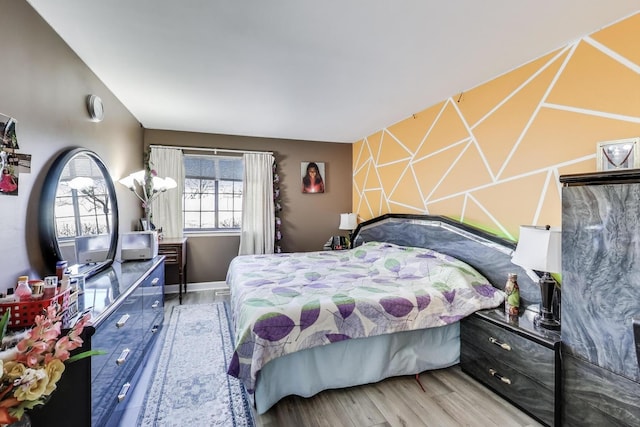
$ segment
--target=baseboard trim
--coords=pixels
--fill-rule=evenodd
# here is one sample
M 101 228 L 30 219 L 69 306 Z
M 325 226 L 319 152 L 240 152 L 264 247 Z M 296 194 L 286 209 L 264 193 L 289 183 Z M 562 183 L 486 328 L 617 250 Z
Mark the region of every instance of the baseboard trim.
M 208 282 L 192 283 L 188 283 L 187 288 L 188 292 L 193 292 L 202 291 L 213 290 L 217 293 L 223 294 L 229 292 L 229 288 L 225 281 L 218 281 L 216 282 Z M 179 288 L 177 284 L 171 284 L 169 285 L 165 284 L 165 288 L 164 290 L 165 294 L 179 294 Z

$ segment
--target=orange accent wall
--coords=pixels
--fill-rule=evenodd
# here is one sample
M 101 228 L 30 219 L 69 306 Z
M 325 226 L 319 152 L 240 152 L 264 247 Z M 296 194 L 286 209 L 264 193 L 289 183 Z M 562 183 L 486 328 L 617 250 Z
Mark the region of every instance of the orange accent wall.
M 596 146 L 598 142 L 640 136 L 640 55 L 637 43 L 640 38 L 640 12 L 630 17 L 526 64 L 473 89 L 457 94 L 353 144 L 353 209 L 362 221 L 387 213 L 420 213 L 446 216 L 481 227 L 516 241 L 520 224 L 561 225 L 561 188 L 558 177 L 564 174 L 596 171 Z

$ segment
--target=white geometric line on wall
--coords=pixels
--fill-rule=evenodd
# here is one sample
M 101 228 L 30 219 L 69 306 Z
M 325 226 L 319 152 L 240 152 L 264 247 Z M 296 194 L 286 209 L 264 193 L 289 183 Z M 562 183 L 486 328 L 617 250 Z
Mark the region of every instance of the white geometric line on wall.
M 542 210 L 547 193 L 547 190 L 549 186 L 551 177 L 554 176 L 553 170 L 549 170 L 546 175 L 544 183 L 542 187 L 537 206 L 532 219 L 532 224 L 538 224 L 539 217 Z
M 400 145 L 409 155 L 409 156 L 413 156 L 415 153 L 410 150 L 402 141 L 386 128 L 383 130 Z
M 388 162 L 384 163 L 378 163 L 377 162 L 376 167 L 381 167 L 393 165 L 399 163 L 410 161 L 412 160 L 411 156 L 404 158 Z
M 401 204 L 403 206 L 409 207 L 415 210 L 422 210 L 425 206 L 419 206 L 411 205 L 400 203 L 393 199 L 393 195 L 398 188 L 399 184 L 407 173 L 410 173 L 413 179 L 415 186 L 420 194 L 421 197 L 422 191 L 420 187 L 419 182 L 412 167 L 407 167 L 400 176 L 392 191 L 391 191 L 387 200 L 392 201 L 397 204 Z M 418 200 L 422 200 L 421 198 L 417 199 Z
M 486 171 L 487 171 L 490 177 L 492 182 L 495 182 L 496 177 L 490 166 L 490 165 L 481 147 L 477 141 L 476 137 L 469 125 L 466 119 L 460 110 L 457 102 L 454 102 L 452 98 L 449 98 L 450 102 L 452 103 L 453 107 L 471 139 L 471 142 L 475 145 L 483 163 L 484 163 Z
M 428 213 L 428 211 L 421 208 L 418 208 L 414 206 L 395 201 L 394 202 L 393 200 L 389 202 L 389 205 L 394 205 L 403 208 L 409 209 L 413 211 L 423 212 L 424 214 Z
M 470 138 L 467 136 L 462 139 L 451 144 L 445 147 L 439 149 L 421 157 L 413 157 L 410 162 L 411 165 L 417 163 L 446 151 L 459 145 L 463 144 L 467 144 L 470 142 Z
M 357 175 L 366 168 L 372 163 L 372 160 L 369 156 L 360 166 L 360 167 L 354 170 L 353 175 L 355 177 Z
M 622 121 L 632 123 L 640 123 L 640 117 L 618 114 L 595 110 L 581 108 L 558 104 L 554 104 L 546 102 L 542 104 L 542 108 L 543 107 L 556 110 L 560 110 L 570 112 L 591 116 L 610 119 Z
M 499 180 L 494 183 L 487 183 L 455 193 L 444 196 L 437 199 L 429 200 L 430 204 L 439 202 L 471 193 L 498 185 L 526 178 L 533 175 L 537 175 L 541 173 L 545 173 L 550 170 L 557 169 L 557 168 L 575 163 L 580 163 L 576 160 L 570 160 L 572 161 L 563 162 L 538 169 L 521 173 L 521 174 L 505 178 Z M 595 153 L 594 155 L 586 156 L 586 158 L 595 158 Z
M 356 156 L 354 163 L 354 165 L 359 165 L 363 159 L 365 146 L 367 145 L 367 138 L 363 138 L 362 143 L 363 144 L 360 144 L 359 150 Z M 357 172 L 355 169 L 353 173 L 354 178 Z
M 433 129 L 439 121 L 446 108 L 447 104 L 447 102 L 443 102 L 443 104 L 440 110 L 434 119 L 429 128 L 425 133 L 425 134 L 416 148 L 415 153 L 419 153 L 421 149 L 426 140 L 431 133 Z
M 511 92 L 501 100 L 491 109 L 475 123 L 470 127 L 474 129 L 483 122 L 490 117 L 499 109 L 510 100 L 523 89 L 533 80 L 541 74 L 554 63 L 561 56 L 565 53 L 569 46 L 562 49 L 544 64 L 534 73 Z
M 426 209 L 426 205 L 424 201 L 424 195 L 423 190 L 414 168 L 413 165 L 409 165 L 409 169 L 411 173 L 417 189 L 419 194 L 418 201 L 419 199 L 422 203 L 421 209 Z
M 403 179 L 405 175 L 406 174 L 411 171 L 410 165 L 408 165 L 402 172 L 398 177 L 395 183 L 392 188 L 389 192 L 388 197 L 390 199 L 392 199 L 393 195 L 398 188 Z M 415 176 L 414 179 L 415 181 Z
M 407 155 L 406 158 L 407 158 L 411 157 L 413 153 L 404 146 L 397 138 L 386 129 L 385 128 L 381 134 L 382 135 L 379 150 L 378 156 L 376 160 L 376 164 L 380 162 L 380 158 L 384 144 L 389 144 L 388 138 L 384 138 L 385 134 L 389 136 L 398 145 L 405 151 Z
M 635 63 L 627 58 L 606 46 L 595 40 L 590 37 L 586 37 L 582 39 L 588 44 L 600 51 L 604 54 L 608 56 L 612 59 L 618 62 L 622 65 L 639 74 L 640 74 L 640 65 Z
M 491 220 L 494 224 L 507 238 L 511 240 L 515 240 L 513 236 L 508 231 L 491 213 L 485 206 L 481 203 L 471 194 L 467 194 L 466 196 L 475 203 L 478 208 Z M 461 220 L 464 221 L 464 219 Z
M 440 179 L 434 186 L 427 196 L 422 202 L 426 204 L 430 200 L 434 193 L 439 187 L 456 165 L 472 144 L 472 141 L 469 141 L 465 147 L 461 151 L 445 172 Z
M 497 174 L 497 177 L 500 178 L 511 160 L 513 156 L 518 149 L 522 140 L 523 140 L 532 124 L 536 120 L 542 106 L 555 86 L 559 78 L 563 73 L 566 66 L 573 56 L 577 47 L 577 43 L 574 43 L 569 52 L 564 59 L 563 62 L 557 71 L 534 110 L 523 129 L 504 161 Z

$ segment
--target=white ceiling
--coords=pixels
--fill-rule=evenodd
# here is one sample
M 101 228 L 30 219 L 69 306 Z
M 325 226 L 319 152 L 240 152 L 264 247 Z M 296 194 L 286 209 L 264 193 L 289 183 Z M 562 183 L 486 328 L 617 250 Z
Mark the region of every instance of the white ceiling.
M 446 98 L 472 88 L 640 10 L 639 0 L 206 0 L 27 0 L 146 128 L 321 141 L 352 142 L 399 121 Z

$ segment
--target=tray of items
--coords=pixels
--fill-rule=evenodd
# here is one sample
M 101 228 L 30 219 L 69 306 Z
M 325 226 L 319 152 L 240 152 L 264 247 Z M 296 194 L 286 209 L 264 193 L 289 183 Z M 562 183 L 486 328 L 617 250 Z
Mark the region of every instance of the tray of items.
M 8 322 L 8 328 L 15 329 L 21 329 L 28 328 L 34 325 L 36 316 L 43 314 L 46 308 L 55 303 L 59 305 L 59 313 L 62 313 L 63 322 L 66 315 L 67 317 L 70 301 L 71 288 L 69 287 L 64 290 L 59 291 L 53 296 L 49 298 L 42 297 L 36 298 L 33 297 L 28 300 L 5 302 L 0 302 L 0 317 L 8 310 L 12 310 Z

